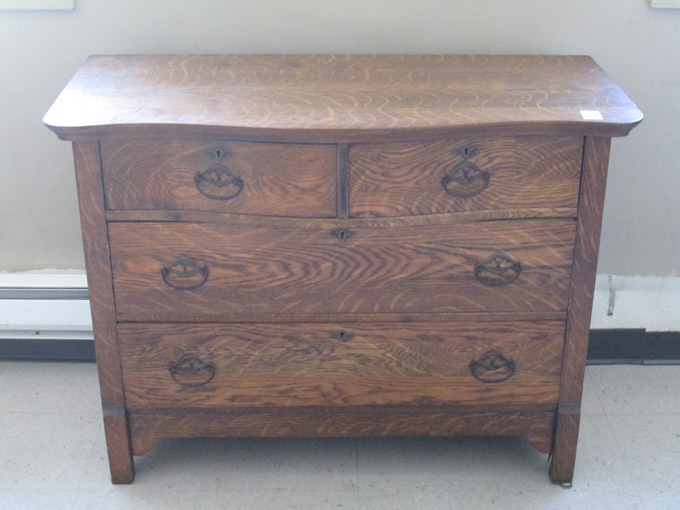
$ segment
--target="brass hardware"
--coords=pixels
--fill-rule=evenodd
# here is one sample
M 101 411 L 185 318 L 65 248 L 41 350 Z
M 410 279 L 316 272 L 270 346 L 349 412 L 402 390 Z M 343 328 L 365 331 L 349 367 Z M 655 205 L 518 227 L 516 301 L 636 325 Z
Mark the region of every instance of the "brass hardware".
M 186 256 L 182 256 L 161 269 L 161 275 L 164 282 L 169 286 L 178 290 L 191 290 L 199 288 L 207 281 L 209 274 L 209 270 L 206 264 Z
M 478 380 L 484 383 L 500 383 L 510 378 L 515 372 L 516 366 L 514 361 L 506 358 L 499 351 L 488 351 L 478 360 L 474 360 L 469 364 L 469 368 L 473 376 Z
M 514 260 L 507 255 L 501 252 L 497 252 L 486 259 L 476 264 L 474 268 L 474 274 L 476 279 L 483 284 L 490 286 L 502 286 L 510 284 L 517 280 L 523 268 L 520 262 Z
M 180 358 L 178 362 L 170 362 L 168 369 L 173 380 L 182 386 L 193 387 L 203 386 L 211 381 L 215 374 L 216 369 L 214 363 L 207 363 L 195 356 L 187 354 Z
M 350 231 L 343 229 L 336 229 L 332 231 L 331 230 L 330 235 L 331 235 L 342 241 L 344 241 L 352 238 L 356 236 L 355 232 Z
M 344 342 L 348 341 L 354 338 L 355 334 L 344 330 L 335 330 L 330 332 L 330 336 L 335 339 Z
M 464 147 L 457 149 L 456 152 L 457 154 L 465 159 L 467 159 L 474 156 L 478 154 L 478 149 L 473 147 L 468 146 L 464 146 Z
M 446 172 L 441 182 L 443 187 L 448 194 L 460 198 L 468 198 L 482 193 L 489 185 L 491 175 L 470 162 L 462 162 Z
M 211 148 L 206 151 L 207 156 L 212 159 L 218 160 L 219 161 L 231 156 L 231 151 L 228 149 L 215 148 Z
M 195 185 L 200 193 L 209 198 L 217 200 L 229 200 L 238 196 L 243 189 L 244 185 L 242 178 L 236 175 L 224 165 L 216 164 L 207 170 L 197 173 L 194 178 Z
M 468 146 L 456 150 L 456 153 L 464 159 L 464 161 L 456 165 L 445 173 L 441 182 L 444 189 L 450 195 L 460 198 L 468 198 L 479 194 L 485 190 L 488 186 L 490 181 L 490 173 L 481 169 L 477 165 L 467 160 L 478 154 L 478 149 Z

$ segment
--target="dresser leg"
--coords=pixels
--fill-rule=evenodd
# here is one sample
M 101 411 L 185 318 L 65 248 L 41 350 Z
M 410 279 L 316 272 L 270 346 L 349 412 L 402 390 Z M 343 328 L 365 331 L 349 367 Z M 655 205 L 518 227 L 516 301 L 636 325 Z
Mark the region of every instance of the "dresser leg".
M 127 484 L 132 483 L 135 475 L 133 458 L 130 445 L 129 434 L 125 413 L 108 413 L 105 408 L 104 415 L 104 425 L 112 483 L 117 484 Z
M 580 417 L 580 406 L 560 406 L 557 413 L 556 425 L 549 472 L 552 483 L 559 483 L 566 486 L 570 486 L 573 478 L 579 429 Z

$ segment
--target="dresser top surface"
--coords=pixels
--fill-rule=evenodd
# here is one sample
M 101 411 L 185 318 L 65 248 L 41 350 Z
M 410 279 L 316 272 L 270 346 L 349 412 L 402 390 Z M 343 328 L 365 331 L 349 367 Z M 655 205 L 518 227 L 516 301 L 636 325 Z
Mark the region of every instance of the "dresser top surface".
M 459 133 L 494 134 L 510 129 L 517 133 L 557 132 L 583 135 L 622 136 L 643 119 L 640 110 L 589 56 L 323 55 L 112 55 L 88 57 L 45 116 L 44 122 L 62 138 L 78 140 L 112 136 L 221 136 L 278 141 L 358 141 L 399 137 L 419 138 L 455 135 Z

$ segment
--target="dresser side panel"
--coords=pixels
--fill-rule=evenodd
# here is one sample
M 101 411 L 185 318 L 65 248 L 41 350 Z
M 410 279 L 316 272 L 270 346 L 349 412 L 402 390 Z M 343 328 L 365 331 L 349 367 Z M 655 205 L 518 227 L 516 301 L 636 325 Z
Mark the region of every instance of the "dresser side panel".
M 94 332 L 96 356 L 99 376 L 101 397 L 105 418 L 105 428 L 112 480 L 116 483 L 128 483 L 132 481 L 134 474 L 127 423 L 125 416 L 125 402 L 116 327 L 115 310 L 102 179 L 99 142 L 74 142 L 73 147 L 84 251 L 88 280 L 88 287 Z
M 572 275 L 567 316 L 566 336 L 561 378 L 560 397 L 556 417 L 551 461 L 549 473 L 552 482 L 570 486 L 573 478 L 580 420 L 580 411 L 594 289 L 610 146 L 610 138 L 586 137 L 585 144 Z
M 581 399 L 589 334 L 602 219 L 610 145 L 610 138 L 587 137 L 585 143 L 581 187 L 578 212 L 573 266 L 571 279 L 566 334 L 566 341 L 563 361 L 562 380 L 560 395 L 560 403 L 579 404 Z

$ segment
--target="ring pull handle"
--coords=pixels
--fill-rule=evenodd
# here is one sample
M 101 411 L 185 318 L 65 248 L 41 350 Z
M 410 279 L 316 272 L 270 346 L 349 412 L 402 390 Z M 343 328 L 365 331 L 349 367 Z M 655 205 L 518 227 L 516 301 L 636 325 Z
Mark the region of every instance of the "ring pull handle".
M 205 263 L 193 259 L 185 256 L 182 256 L 161 269 L 161 275 L 164 282 L 169 286 L 178 290 L 191 290 L 199 288 L 207 281 L 209 274 L 209 269 Z
M 516 367 L 515 362 L 507 358 L 497 351 L 489 351 L 483 355 L 480 359 L 474 360 L 469 364 L 469 368 L 473 376 L 481 382 L 490 384 L 504 382 L 514 375 Z
M 476 264 L 474 268 L 474 274 L 476 279 L 484 285 L 493 286 L 502 286 L 510 284 L 517 280 L 522 271 L 522 266 L 520 262 L 514 260 L 507 255 L 501 252 L 497 252 L 486 259 Z
M 195 356 L 190 354 L 186 354 L 180 358 L 177 362 L 170 362 L 168 370 L 173 380 L 182 386 L 191 387 L 195 387 L 202 386 L 209 383 L 214 377 L 216 369 L 214 363 L 207 363 Z
M 202 172 L 199 172 L 195 175 L 194 180 L 196 187 L 200 193 L 209 198 L 224 201 L 233 199 L 240 194 L 244 187 L 244 183 L 241 177 L 234 174 L 230 169 L 221 164 L 217 164 Z
M 330 336 L 333 338 L 342 342 L 346 342 L 354 338 L 355 334 L 344 330 L 335 330 L 330 332 Z
M 457 154 L 464 158 L 464 161 L 456 165 L 452 168 L 446 171 L 441 181 L 442 186 L 447 193 L 458 198 L 468 198 L 482 193 L 489 185 L 491 174 L 468 160 L 468 158 L 475 156 L 479 150 L 468 146 L 456 150 Z

